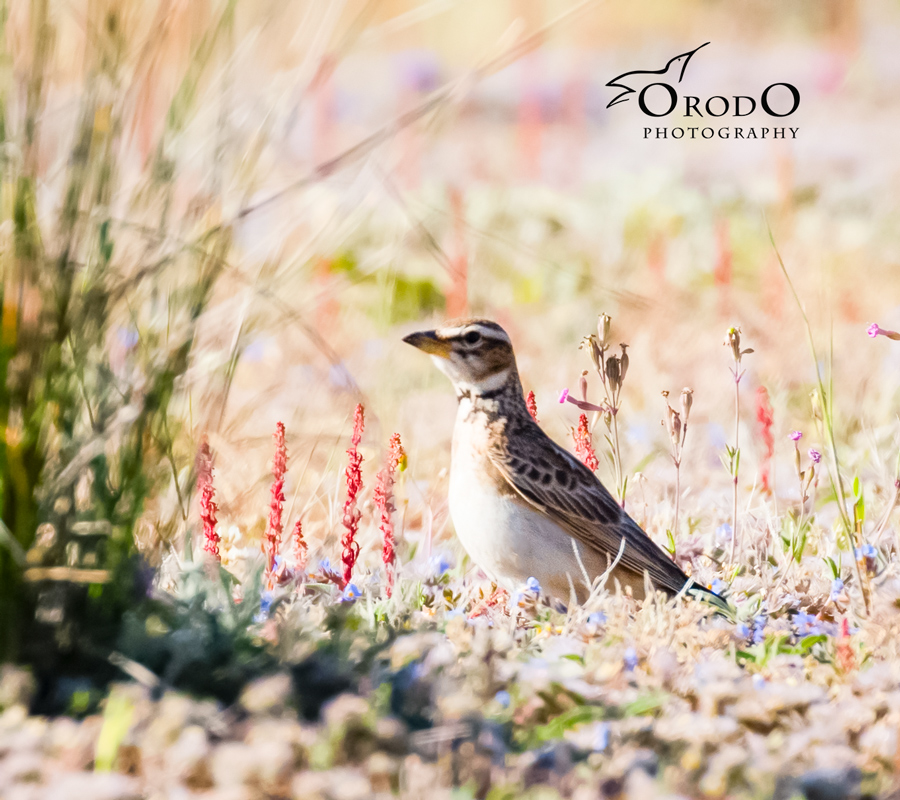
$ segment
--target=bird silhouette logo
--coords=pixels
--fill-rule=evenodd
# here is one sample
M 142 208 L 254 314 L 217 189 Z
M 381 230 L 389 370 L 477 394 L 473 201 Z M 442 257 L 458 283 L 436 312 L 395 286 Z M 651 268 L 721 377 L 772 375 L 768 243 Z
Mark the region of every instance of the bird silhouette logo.
M 678 74 L 677 82 L 681 82 L 689 61 L 696 52 L 711 42 L 706 42 L 693 50 L 676 56 L 670 59 L 664 68 L 657 70 L 633 70 L 622 74 L 609 81 L 605 86 L 623 90 L 607 104 L 607 108 L 626 101 L 636 90 L 628 85 L 628 81 L 632 83 L 640 82 L 640 76 L 661 76 Z

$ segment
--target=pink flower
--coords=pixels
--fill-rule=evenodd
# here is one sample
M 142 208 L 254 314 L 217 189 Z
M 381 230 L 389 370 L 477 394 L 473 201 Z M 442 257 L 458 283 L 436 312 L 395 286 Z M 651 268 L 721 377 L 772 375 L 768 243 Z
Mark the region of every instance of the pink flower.
M 345 584 L 350 583 L 353 569 L 360 553 L 360 548 L 356 540 L 361 513 L 357 507 L 357 499 L 363 485 L 362 481 L 361 466 L 363 459 L 358 450 L 364 428 L 364 407 L 357 403 L 354 416 L 354 424 L 351 439 L 351 447 L 347 450 L 348 464 L 345 470 L 345 478 L 347 486 L 347 498 L 345 502 L 342 522 L 345 528 L 345 532 L 341 540 L 342 548 L 343 580 Z
M 216 530 L 217 522 L 217 505 L 214 501 L 213 470 L 211 450 L 207 439 L 204 435 L 198 457 L 198 475 L 197 486 L 200 493 L 200 507 L 203 530 L 205 539 L 204 550 L 212 555 L 217 561 L 221 560 L 218 547 L 221 540 Z
M 379 511 L 381 519 L 380 528 L 383 538 L 382 560 L 385 565 L 387 578 L 386 595 L 389 599 L 392 594 L 395 577 L 395 556 L 392 520 L 392 513 L 395 509 L 393 502 L 393 488 L 396 470 L 405 461 L 405 453 L 402 447 L 400 435 L 396 432 L 390 439 L 388 456 L 384 468 L 378 472 L 377 484 L 373 494 L 373 499 L 376 507 Z
M 605 404 L 601 405 L 594 404 L 585 400 L 579 400 L 570 394 L 568 389 L 564 389 L 561 394 L 559 401 L 561 404 L 567 402 L 572 404 L 583 411 L 589 411 L 601 413 L 609 413 L 610 409 Z
M 267 574 L 271 575 L 275 567 L 275 559 L 278 554 L 283 528 L 282 516 L 284 500 L 284 479 L 287 463 L 287 455 L 285 443 L 285 428 L 282 422 L 278 422 L 273 436 L 275 443 L 275 451 L 272 468 L 273 480 L 270 491 L 270 507 L 268 521 L 264 541 L 264 551 L 266 555 L 266 568 Z
M 813 464 L 819 464 L 821 460 L 822 456 L 820 452 L 813 448 L 808 451 L 808 455 Z
M 867 332 L 868 336 L 874 339 L 875 338 L 880 335 L 896 341 L 900 341 L 900 333 L 891 330 L 883 329 L 876 323 L 874 323 L 868 327 Z
M 790 439 L 795 442 L 799 441 L 803 435 L 801 431 L 794 430 L 790 434 Z

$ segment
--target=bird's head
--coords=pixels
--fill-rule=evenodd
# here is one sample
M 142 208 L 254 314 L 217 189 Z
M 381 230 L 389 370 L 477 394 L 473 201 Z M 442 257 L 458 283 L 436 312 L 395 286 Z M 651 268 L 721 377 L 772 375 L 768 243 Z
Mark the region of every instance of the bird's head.
M 434 362 L 451 380 L 458 393 L 482 394 L 495 391 L 504 385 L 516 371 L 515 357 L 509 337 L 500 325 L 488 320 L 475 319 L 451 323 L 434 330 L 417 332 L 404 337 L 403 341 L 431 355 Z
M 678 77 L 678 83 L 682 80 L 688 63 L 694 54 L 700 49 L 711 43 L 707 42 L 699 46 L 693 50 L 674 57 L 666 64 L 665 72 L 668 73 L 669 69 L 673 68 L 677 71 Z

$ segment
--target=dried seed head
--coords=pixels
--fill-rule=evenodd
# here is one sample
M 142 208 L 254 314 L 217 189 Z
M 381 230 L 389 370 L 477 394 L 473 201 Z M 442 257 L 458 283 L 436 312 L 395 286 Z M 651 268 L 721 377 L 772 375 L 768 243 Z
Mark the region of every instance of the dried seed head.
M 668 391 L 663 391 L 662 394 L 665 399 L 666 407 L 666 415 L 663 421 L 663 423 L 671 440 L 674 434 L 674 419 L 675 411 L 668 402 L 667 400 L 669 393 Z
M 624 343 L 620 343 L 621 350 L 620 365 L 620 383 L 623 383 L 628 369 L 629 362 L 629 358 L 627 354 L 627 349 L 628 345 Z
M 689 415 L 692 405 L 692 401 L 693 389 L 686 387 L 682 389 L 681 398 L 681 411 L 685 427 L 687 424 L 689 419 Z
M 610 356 L 606 362 L 606 377 L 612 391 L 616 391 L 620 388 L 621 382 L 620 366 L 619 359 L 615 356 Z
M 582 399 L 587 402 L 587 379 L 588 371 L 584 370 L 581 375 L 580 380 L 580 387 Z
M 676 449 L 680 447 L 681 443 L 682 427 L 682 422 L 680 414 L 676 411 L 672 410 L 672 427 L 671 436 L 673 445 Z
M 734 360 L 738 363 L 741 359 L 741 351 L 740 347 L 741 341 L 741 331 L 739 327 L 730 327 L 726 333 L 724 345 L 731 347 Z
M 578 348 L 585 350 L 595 369 L 602 372 L 602 354 L 596 336 L 592 335 L 583 338 Z
M 598 316 L 597 334 L 599 346 L 604 349 L 608 346 L 609 340 L 611 317 L 605 313 Z

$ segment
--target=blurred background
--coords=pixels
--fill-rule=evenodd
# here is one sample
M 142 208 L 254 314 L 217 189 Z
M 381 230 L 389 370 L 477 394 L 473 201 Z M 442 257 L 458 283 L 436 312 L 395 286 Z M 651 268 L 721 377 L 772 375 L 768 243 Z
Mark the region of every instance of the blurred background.
M 892 483 L 900 349 L 865 336 L 868 323 L 900 329 L 900 152 L 896 146 L 900 112 L 900 6 L 886 1 L 573 3 L 556 0 L 366 0 L 286 2 L 25 0 L 6 5 L 1 70 L 3 328 L 3 516 L 9 548 L 0 550 L 6 592 L 26 557 L 30 569 L 92 568 L 91 535 L 108 536 L 112 561 L 129 552 L 131 537 L 154 565 L 198 537 L 194 462 L 203 434 L 214 451 L 220 524 L 252 543 L 264 530 L 274 423 L 287 425 L 289 526 L 301 513 L 314 555 L 335 555 L 344 459 L 354 404 L 367 406 L 364 473 L 370 486 L 390 433 L 400 431 L 410 462 L 398 495 L 404 538 L 430 543 L 449 535 L 445 496 L 455 399 L 445 379 L 400 337 L 449 317 L 476 315 L 498 320 L 512 336 L 525 389 L 535 391 L 540 421 L 553 438 L 569 443 L 578 412 L 556 399 L 590 365 L 577 346 L 603 312 L 612 315 L 613 340 L 629 343 L 631 364 L 623 393 L 623 461 L 631 479 L 631 508 L 657 539 L 664 537 L 674 476 L 663 426 L 663 390 L 695 389 L 682 477 L 686 512 L 705 526 L 729 517 L 730 500 L 720 455 L 733 434 L 733 387 L 725 330 L 737 324 L 753 354 L 744 358 L 742 489 L 759 488 L 758 388 L 766 388 L 774 412 L 775 492 L 796 497 L 789 430 L 802 428 L 815 443 L 808 395 L 816 374 L 801 318 L 769 240 L 769 226 L 811 321 L 823 370 L 833 361 L 838 426 L 848 465 L 884 487 Z M 769 83 L 787 81 L 800 90 L 796 140 L 644 140 L 635 102 L 609 108 L 609 79 L 632 69 L 653 69 L 708 40 L 684 76 L 688 94 L 757 95 Z M 740 124 L 772 125 L 759 111 Z

